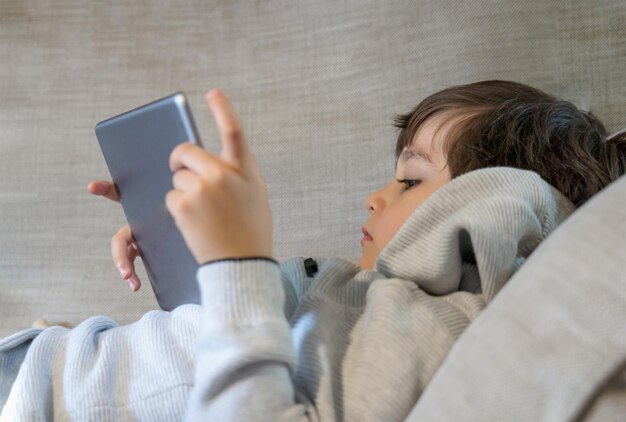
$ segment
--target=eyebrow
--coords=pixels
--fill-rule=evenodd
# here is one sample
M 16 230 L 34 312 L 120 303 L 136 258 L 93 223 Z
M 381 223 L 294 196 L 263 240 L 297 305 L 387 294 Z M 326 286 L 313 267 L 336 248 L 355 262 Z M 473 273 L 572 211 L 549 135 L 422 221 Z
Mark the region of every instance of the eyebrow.
M 417 150 L 416 151 L 409 149 L 405 149 L 402 153 L 399 158 L 396 162 L 396 171 L 399 163 L 401 162 L 404 163 L 409 159 L 413 157 L 417 157 L 431 164 L 432 164 L 432 160 L 430 156 L 427 154 L 421 151 Z

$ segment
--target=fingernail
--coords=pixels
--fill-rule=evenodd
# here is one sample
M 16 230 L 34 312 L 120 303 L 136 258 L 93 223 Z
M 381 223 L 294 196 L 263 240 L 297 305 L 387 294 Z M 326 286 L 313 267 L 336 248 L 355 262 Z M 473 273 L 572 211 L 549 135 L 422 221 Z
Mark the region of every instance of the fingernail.
M 138 288 L 139 286 L 138 280 L 137 280 L 135 275 L 133 275 L 129 280 L 129 284 L 131 291 L 135 292 Z
M 125 278 L 129 271 L 128 268 L 127 268 L 121 264 L 120 263 L 117 267 L 120 274 L 122 278 Z

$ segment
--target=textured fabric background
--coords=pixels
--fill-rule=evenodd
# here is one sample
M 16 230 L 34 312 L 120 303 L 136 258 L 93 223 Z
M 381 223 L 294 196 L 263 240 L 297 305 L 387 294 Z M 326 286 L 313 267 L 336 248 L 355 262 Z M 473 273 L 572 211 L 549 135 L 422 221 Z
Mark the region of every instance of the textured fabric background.
M 0 0 L 0 285 L 0 337 L 29 326 L 38 317 L 75 324 L 92 315 L 107 315 L 124 324 L 157 307 L 140 259 L 135 262 L 144 287 L 134 295 L 121 280 L 111 259 L 110 238 L 126 221 L 119 205 L 87 193 L 90 180 L 110 178 L 94 133 L 96 122 L 182 89 L 188 95 L 206 147 L 219 153 L 219 139 L 203 93 L 216 86 L 224 90 L 235 106 L 268 185 L 274 221 L 275 257 L 280 260 L 295 256 L 343 256 L 357 261 L 360 253 L 360 228 L 370 217 L 363 204 L 368 194 L 393 178 L 395 131 L 390 121 L 394 114 L 408 111 L 426 95 L 450 85 L 494 78 L 522 81 L 564 97 L 597 114 L 613 131 L 626 125 L 626 28 L 626 7 L 623 1 L 497 1 L 317 0 L 305 2 L 275 1 L 136 1 L 123 3 L 70 1 Z

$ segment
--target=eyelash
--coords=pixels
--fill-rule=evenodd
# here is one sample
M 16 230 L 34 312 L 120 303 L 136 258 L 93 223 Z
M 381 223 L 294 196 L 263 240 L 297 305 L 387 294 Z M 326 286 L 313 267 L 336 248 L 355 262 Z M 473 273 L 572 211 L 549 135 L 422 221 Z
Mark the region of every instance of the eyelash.
M 402 180 L 396 179 L 397 182 L 405 184 L 406 187 L 405 190 L 408 190 L 413 187 L 417 186 L 417 185 L 422 182 L 420 180 L 406 179 L 400 179 Z M 415 182 L 415 185 L 411 186 L 409 186 L 409 182 Z

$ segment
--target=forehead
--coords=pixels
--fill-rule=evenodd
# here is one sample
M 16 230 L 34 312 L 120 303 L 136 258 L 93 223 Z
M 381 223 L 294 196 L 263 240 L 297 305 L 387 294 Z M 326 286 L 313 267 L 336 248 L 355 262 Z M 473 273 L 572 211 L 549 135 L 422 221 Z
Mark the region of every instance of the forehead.
M 411 145 L 405 147 L 396 164 L 396 168 L 404 164 L 409 158 L 416 157 L 428 164 L 434 164 L 438 165 L 445 164 L 446 160 L 444 152 L 444 145 L 447 133 L 453 127 L 456 120 L 451 112 L 444 112 L 430 117 L 420 125 L 413 137 Z
M 426 152 L 431 155 L 436 152 L 443 151 L 443 145 L 448 133 L 457 120 L 451 111 L 439 113 L 430 117 L 420 125 L 412 139 L 411 149 L 420 150 Z

